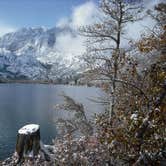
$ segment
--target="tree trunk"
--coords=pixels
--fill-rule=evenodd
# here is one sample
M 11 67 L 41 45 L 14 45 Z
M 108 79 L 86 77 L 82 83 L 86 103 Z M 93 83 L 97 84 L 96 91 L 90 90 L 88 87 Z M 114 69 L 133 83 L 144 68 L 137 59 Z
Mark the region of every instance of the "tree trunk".
M 16 152 L 18 156 L 18 162 L 19 162 L 26 157 L 28 157 L 32 158 L 38 155 L 40 148 L 40 129 L 39 125 L 35 124 L 31 124 L 24 126 L 19 130 L 18 131 L 17 141 L 16 146 Z

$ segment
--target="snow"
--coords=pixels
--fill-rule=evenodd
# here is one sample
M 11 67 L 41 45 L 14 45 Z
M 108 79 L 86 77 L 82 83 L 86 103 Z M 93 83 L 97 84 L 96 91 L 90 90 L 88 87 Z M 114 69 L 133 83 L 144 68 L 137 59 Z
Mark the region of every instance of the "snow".
M 12 78 L 27 78 L 33 80 L 43 79 L 47 79 L 48 73 L 47 68 L 42 64 L 49 64 L 54 66 L 49 73 L 49 78 L 61 77 L 65 70 L 66 75 L 73 73 L 72 71 L 77 69 L 70 66 L 75 62 L 73 60 L 69 60 L 69 58 L 77 56 L 72 52 L 65 52 L 59 45 L 56 38 L 60 35 L 63 36 L 67 33 L 72 35 L 74 32 L 69 29 L 61 29 L 56 27 L 51 29 L 35 28 L 23 28 L 15 32 L 9 33 L 0 38 L 0 71 L 3 71 L 3 78 L 7 77 Z M 70 44 L 68 47 L 71 48 Z M 63 67 L 64 70 L 60 69 Z M 66 71 L 67 68 L 67 73 Z
M 34 157 L 33 151 L 29 151 L 31 152 L 28 154 L 28 157 L 32 158 L 33 157 Z
M 37 131 L 37 129 L 38 131 L 40 126 L 36 124 L 29 124 L 24 126 L 20 129 L 19 129 L 18 133 L 21 134 L 25 134 L 25 135 L 33 133 Z
M 134 113 L 134 114 L 131 115 L 130 119 L 133 120 L 137 120 L 138 116 L 138 115 Z

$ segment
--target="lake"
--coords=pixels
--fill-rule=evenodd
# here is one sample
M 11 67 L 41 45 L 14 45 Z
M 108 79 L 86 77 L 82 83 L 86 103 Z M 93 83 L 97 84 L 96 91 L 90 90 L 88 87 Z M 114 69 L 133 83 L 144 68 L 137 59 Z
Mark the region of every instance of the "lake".
M 63 103 L 63 98 L 61 95 L 63 92 L 68 95 L 74 98 L 77 102 L 81 102 L 83 104 L 87 114 L 89 118 L 96 112 L 101 112 L 104 108 L 100 105 L 90 101 L 89 98 L 98 97 L 101 95 L 104 95 L 100 89 L 93 87 L 79 86 L 57 85 L 35 84 L 0 84 L 0 160 L 4 159 L 9 156 L 14 152 L 16 142 L 17 134 L 18 129 L 27 124 L 32 123 L 36 123 L 40 125 L 41 133 L 41 137 L 42 141 L 46 144 L 50 144 L 53 138 L 55 138 L 57 134 L 55 120 L 58 116 L 63 116 L 63 112 L 56 112 L 54 108 L 55 104 Z

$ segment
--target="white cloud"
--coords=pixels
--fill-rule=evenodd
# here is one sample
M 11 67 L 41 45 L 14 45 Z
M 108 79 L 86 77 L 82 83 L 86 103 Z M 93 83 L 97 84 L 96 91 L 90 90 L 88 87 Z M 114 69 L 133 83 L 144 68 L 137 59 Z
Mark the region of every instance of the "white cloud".
M 145 33 L 148 29 L 153 27 L 155 23 L 151 18 L 147 17 L 148 18 L 144 18 L 143 20 L 133 23 L 129 23 L 126 28 L 126 35 L 128 39 L 132 39 L 136 40 L 140 39 L 141 35 L 141 34 Z
M 145 0 L 143 1 L 146 8 L 149 9 L 153 9 L 153 8 L 156 4 L 166 1 L 164 0 Z
M 96 21 L 97 16 L 101 16 L 100 14 L 95 3 L 91 1 L 89 1 L 81 5 L 77 6 L 73 8 L 72 13 L 69 17 L 61 18 L 57 24 L 57 27 L 69 27 L 75 31 L 78 27 L 87 25 L 92 24 Z M 85 46 L 83 46 L 84 38 L 80 36 L 74 36 L 69 33 L 64 35 L 61 35 L 57 36 L 57 47 L 65 53 L 64 55 L 71 57 L 77 55 L 79 55 L 83 53 L 85 49 Z M 152 28 L 154 24 L 154 21 L 149 17 L 147 17 L 142 20 L 134 23 L 129 23 L 126 28 L 126 37 L 129 39 L 137 40 L 139 39 L 141 34 L 147 30 L 147 27 Z M 145 10 L 149 9 L 153 10 L 154 6 L 159 3 L 164 1 L 162 0 L 143 0 L 144 6 L 145 6 Z M 121 45 L 122 43 L 122 47 L 124 47 L 128 46 L 128 41 L 130 40 L 123 39 Z
M 142 20 L 137 22 L 131 23 L 129 23 L 126 27 L 126 34 L 125 34 L 127 39 L 139 40 L 142 34 L 147 32 L 148 30 L 153 28 L 155 24 L 155 21 L 148 16 L 147 16 Z M 161 2 L 163 2 L 163 0 L 143 0 L 144 8 L 145 6 L 144 13 L 146 13 L 146 11 L 150 9 L 150 10 L 154 10 L 155 5 L 156 5 Z M 124 40 L 126 39 L 122 40 L 122 46 L 124 47 L 128 46 L 128 41 L 130 40 Z
M 97 12 L 97 8 L 95 4 L 92 2 L 91 1 L 84 3 L 85 4 L 79 6 L 75 8 L 74 9 L 72 16 L 72 24 L 74 27 L 83 26 L 89 24 L 91 24 L 95 19 L 96 14 Z
M 69 17 L 67 17 L 60 19 L 56 25 L 56 26 L 61 28 L 68 27 L 76 31 L 78 27 L 83 26 L 90 24 L 91 24 L 94 22 L 97 11 L 97 7 L 94 2 L 89 1 L 81 5 L 77 6 L 73 8 L 72 13 Z M 85 39 L 81 36 L 77 35 L 72 35 L 69 31 L 68 33 L 66 32 L 65 34 L 61 34 L 57 36 L 56 42 L 56 46 L 64 55 L 67 59 L 72 61 L 72 58 L 83 53 L 84 53 L 85 49 L 84 43 Z
M 79 54 L 81 54 L 79 53 L 84 51 L 83 41 L 83 38 L 81 36 L 77 36 L 75 37 L 70 34 L 60 34 L 58 37 L 56 43 L 57 41 L 56 45 L 58 49 L 62 51 L 63 49 L 63 52 L 68 53 Z
M 69 26 L 70 23 L 69 18 L 65 17 L 63 18 L 62 18 L 57 22 L 56 26 L 59 27 L 64 27 Z
M 57 23 L 57 27 L 62 27 L 69 26 L 74 29 L 79 27 L 82 26 L 86 25 L 91 24 L 93 23 L 97 14 L 97 7 L 95 3 L 91 1 L 89 1 L 85 3 L 80 5 L 73 8 L 71 16 L 63 18 L 60 19 Z
M 2 36 L 7 33 L 12 32 L 16 30 L 16 28 L 4 23 L 1 23 L 0 21 L 0 36 Z

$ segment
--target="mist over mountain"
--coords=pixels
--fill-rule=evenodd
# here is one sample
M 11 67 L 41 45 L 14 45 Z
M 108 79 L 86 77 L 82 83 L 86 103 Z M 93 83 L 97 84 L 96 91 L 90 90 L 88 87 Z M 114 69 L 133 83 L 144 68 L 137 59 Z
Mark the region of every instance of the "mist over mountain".
M 0 78 L 17 79 L 43 80 L 50 79 L 55 79 L 64 77 L 71 74 L 75 73 L 76 66 L 74 64 L 74 58 L 76 55 L 71 51 L 68 52 L 63 49 L 59 43 L 59 38 L 67 35 L 75 39 L 77 36 L 76 32 L 72 29 L 68 27 L 62 27 L 64 28 L 57 27 L 49 29 L 46 29 L 42 27 L 37 28 L 23 28 L 15 32 L 9 33 L 0 38 Z M 72 43 L 66 43 L 68 47 L 72 47 Z

